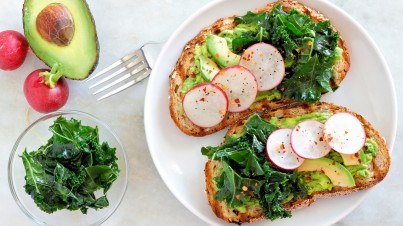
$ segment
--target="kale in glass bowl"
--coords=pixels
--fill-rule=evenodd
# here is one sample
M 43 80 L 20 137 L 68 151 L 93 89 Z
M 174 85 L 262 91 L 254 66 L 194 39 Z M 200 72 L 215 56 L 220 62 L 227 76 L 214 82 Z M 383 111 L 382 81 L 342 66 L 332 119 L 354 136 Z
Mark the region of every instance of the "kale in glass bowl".
M 110 127 L 92 115 L 77 111 L 60 111 L 45 115 L 30 125 L 20 136 L 17 140 L 10 155 L 8 171 L 10 191 L 19 206 L 27 216 L 37 223 L 43 225 L 98 225 L 110 217 L 119 205 L 126 191 L 128 176 L 128 162 L 126 154 L 119 139 Z

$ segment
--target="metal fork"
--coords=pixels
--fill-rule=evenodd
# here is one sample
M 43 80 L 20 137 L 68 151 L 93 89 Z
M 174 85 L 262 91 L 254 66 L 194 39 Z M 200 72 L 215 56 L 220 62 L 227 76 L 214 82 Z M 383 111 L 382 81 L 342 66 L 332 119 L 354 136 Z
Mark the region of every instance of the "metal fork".
M 97 100 L 101 100 L 111 96 L 120 92 L 140 82 L 149 76 L 159 53 L 164 43 L 147 43 L 140 48 L 130 53 L 101 71 L 87 79 L 86 81 L 92 94 L 96 96 Z

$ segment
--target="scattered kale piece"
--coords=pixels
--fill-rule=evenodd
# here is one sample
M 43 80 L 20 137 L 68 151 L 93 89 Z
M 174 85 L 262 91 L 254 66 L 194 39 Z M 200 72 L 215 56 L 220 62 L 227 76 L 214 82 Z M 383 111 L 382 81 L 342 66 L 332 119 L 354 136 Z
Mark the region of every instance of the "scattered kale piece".
M 49 129 L 53 134 L 46 144 L 40 147 L 38 151 L 33 151 L 29 153 L 25 149 L 21 156 L 26 173 L 25 179 L 26 181 L 25 189 L 26 193 L 30 195 L 41 210 L 48 213 L 52 213 L 61 209 L 76 210 L 80 209 L 86 215 L 88 208 L 100 209 L 108 206 L 109 204 L 106 193 L 117 178 L 119 174 L 119 169 L 117 163 L 116 148 L 112 148 L 105 142 L 101 144 L 99 142 L 98 127 L 94 128 L 82 125 L 80 121 L 73 119 L 67 120 L 63 117 L 58 117 Z M 94 192 L 103 189 L 103 196 L 96 198 Z
M 263 209 L 266 218 L 273 220 L 279 218 L 290 217 L 291 213 L 283 208 L 283 204 L 295 198 L 307 196 L 306 190 L 303 185 L 299 183 L 296 172 L 290 172 L 282 171 L 272 165 L 267 159 L 265 151 L 266 141 L 270 133 L 278 128 L 269 122 L 263 119 L 259 115 L 254 114 L 246 121 L 242 134 L 228 135 L 224 145 L 216 147 L 202 147 L 201 153 L 212 160 L 218 160 L 222 162 L 221 174 L 214 179 L 218 190 L 215 198 L 221 201 L 225 201 L 229 207 L 234 208 L 240 207 L 257 202 Z

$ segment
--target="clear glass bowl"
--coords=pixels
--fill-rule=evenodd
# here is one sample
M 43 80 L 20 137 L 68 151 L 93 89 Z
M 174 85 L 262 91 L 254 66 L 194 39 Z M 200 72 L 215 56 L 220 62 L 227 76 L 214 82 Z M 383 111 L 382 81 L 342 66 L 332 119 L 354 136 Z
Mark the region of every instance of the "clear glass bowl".
M 119 205 L 126 191 L 128 179 L 128 161 L 126 153 L 119 139 L 113 130 L 106 124 L 93 116 L 89 114 L 77 111 L 59 111 L 45 115 L 34 122 L 26 129 L 22 133 L 17 140 L 10 155 L 8 167 L 8 177 L 10 190 L 16 202 L 24 213 L 30 218 L 38 224 L 43 225 L 71 226 L 72 225 L 99 225 L 109 218 L 115 211 Z M 60 116 L 62 116 L 67 119 L 74 118 L 82 122 L 82 124 L 93 127 L 98 126 L 100 142 L 105 141 L 112 147 L 116 147 L 116 154 L 118 158 L 118 164 L 120 171 L 118 179 L 113 183 L 111 188 L 107 191 L 107 197 L 109 201 L 109 206 L 105 208 L 96 210 L 89 208 L 87 214 L 82 214 L 80 210 L 74 211 L 62 210 L 49 214 L 40 210 L 36 205 L 31 197 L 26 193 L 24 188 L 25 182 L 25 169 L 21 158 L 19 157 L 26 147 L 28 153 L 29 152 L 36 150 L 42 145 L 46 144 L 48 139 L 53 135 L 48 129 L 52 125 L 55 119 Z

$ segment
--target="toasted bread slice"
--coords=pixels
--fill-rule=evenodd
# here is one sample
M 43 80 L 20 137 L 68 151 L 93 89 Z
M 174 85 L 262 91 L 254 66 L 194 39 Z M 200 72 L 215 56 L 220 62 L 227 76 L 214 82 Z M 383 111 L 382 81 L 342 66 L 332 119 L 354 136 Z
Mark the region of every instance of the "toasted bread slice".
M 253 109 L 249 109 L 245 111 L 237 113 L 228 113 L 222 122 L 215 126 L 207 128 L 202 128 L 195 125 L 184 115 L 182 108 L 182 101 L 184 94 L 181 93 L 182 84 L 190 75 L 189 69 L 195 64 L 194 52 L 196 44 L 203 44 L 208 34 L 217 34 L 224 30 L 232 29 L 237 25 L 234 21 L 235 16 L 220 19 L 211 25 L 205 28 L 197 35 L 185 45 L 183 51 L 170 75 L 170 87 L 169 94 L 170 104 L 169 106 L 171 117 L 177 126 L 186 134 L 194 136 L 203 136 L 211 134 L 224 128 L 252 113 L 257 111 L 272 110 L 289 104 L 296 101 L 281 99 L 283 100 L 273 101 L 263 100 L 255 104 Z M 333 87 L 338 87 L 345 77 L 350 65 L 350 61 L 349 54 L 345 45 L 343 38 L 339 37 L 338 46 L 343 49 L 343 54 L 341 59 L 333 66 L 333 76 L 332 83 Z M 314 22 L 318 22 L 328 20 L 324 15 L 296 1 L 284 0 L 282 2 L 284 11 L 289 11 L 294 8 L 305 14 L 310 16 Z M 256 12 L 270 11 L 279 2 L 275 2 L 256 10 Z M 335 31 L 337 29 L 333 27 Z
M 378 150 L 370 165 L 371 177 L 363 179 L 355 179 L 356 187 L 335 187 L 330 191 L 315 192 L 307 198 L 298 200 L 284 204 L 284 208 L 291 211 L 296 209 L 308 206 L 318 198 L 345 195 L 362 190 L 370 188 L 384 179 L 389 169 L 390 163 L 390 156 L 384 139 L 363 116 L 348 110 L 347 108 L 328 103 L 321 102 L 316 104 L 305 104 L 294 107 L 281 109 L 263 114 L 261 117 L 267 119 L 274 117 L 285 118 L 298 116 L 314 112 L 329 112 L 333 114 L 340 112 L 347 112 L 353 114 L 362 122 L 367 138 L 371 138 L 375 140 L 378 145 Z M 212 209 L 217 216 L 229 222 L 238 223 L 253 222 L 264 218 L 263 211 L 260 206 L 248 207 L 245 213 L 241 213 L 235 209 L 229 208 L 225 202 L 218 201 L 214 199 L 217 189 L 213 179 L 219 175 L 219 170 L 222 162 L 214 160 L 208 160 L 205 166 L 205 175 L 206 189 L 208 201 Z M 244 121 L 240 121 L 229 129 L 228 134 L 237 134 L 242 133 Z

